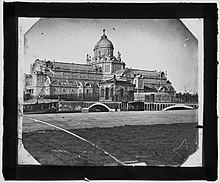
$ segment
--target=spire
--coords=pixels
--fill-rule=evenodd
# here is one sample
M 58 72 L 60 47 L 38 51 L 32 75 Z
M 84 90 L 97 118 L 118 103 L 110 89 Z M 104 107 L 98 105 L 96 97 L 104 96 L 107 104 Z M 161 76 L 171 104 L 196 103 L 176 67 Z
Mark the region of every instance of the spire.
M 105 35 L 105 29 L 103 29 L 103 36 L 102 34 L 101 38 L 104 39 L 108 37 Z

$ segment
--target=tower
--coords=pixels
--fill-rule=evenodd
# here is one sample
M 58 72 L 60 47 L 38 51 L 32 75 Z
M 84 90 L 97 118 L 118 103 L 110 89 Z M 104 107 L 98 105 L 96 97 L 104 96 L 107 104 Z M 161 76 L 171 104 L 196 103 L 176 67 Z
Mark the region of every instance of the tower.
M 105 34 L 105 29 L 103 29 L 103 36 L 102 34 L 101 38 L 96 44 L 93 50 L 94 51 L 94 55 L 93 59 L 96 61 L 100 61 L 100 59 L 104 57 L 110 59 L 114 58 L 113 57 L 113 55 L 114 47 L 112 43 L 107 37 Z
M 105 29 L 103 29 L 103 33 L 100 40 L 95 44 L 93 51 L 94 51 L 94 55 L 92 59 L 90 61 L 88 54 L 87 57 L 87 63 L 94 65 L 96 67 L 101 68 L 102 71 L 104 75 L 110 75 L 115 71 L 120 70 L 125 68 L 125 64 L 121 59 L 121 54 L 119 51 L 117 58 L 114 56 L 114 47 L 112 43 L 108 38 L 105 33 Z

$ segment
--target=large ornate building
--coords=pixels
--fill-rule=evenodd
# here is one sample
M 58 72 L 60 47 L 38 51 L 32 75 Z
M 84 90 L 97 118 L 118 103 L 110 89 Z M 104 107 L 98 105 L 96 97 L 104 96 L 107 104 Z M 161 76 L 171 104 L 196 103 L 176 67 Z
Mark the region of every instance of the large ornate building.
M 30 68 L 30 74 L 25 74 L 25 95 L 28 95 L 33 98 L 39 97 L 74 100 L 112 101 L 128 102 L 137 99 L 137 93 L 140 98 L 140 94 L 146 98 L 147 95 L 152 93 L 156 95 L 159 93 L 168 96 L 172 96 L 175 92 L 170 81 L 168 80 L 165 72 L 161 72 L 126 68 L 126 64 L 122 60 L 120 51 L 117 54 L 117 58 L 114 54 L 114 47 L 111 41 L 107 37 L 104 30 L 100 40 L 95 45 L 94 50 L 94 56 L 92 57 L 87 54 L 86 64 L 70 63 L 60 62 L 48 60 L 41 60 L 37 59 Z

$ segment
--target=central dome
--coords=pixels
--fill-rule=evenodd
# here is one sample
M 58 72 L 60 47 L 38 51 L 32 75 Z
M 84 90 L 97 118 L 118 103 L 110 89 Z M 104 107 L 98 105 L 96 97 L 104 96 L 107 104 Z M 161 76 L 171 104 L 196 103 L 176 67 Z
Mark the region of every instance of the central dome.
M 94 56 L 95 58 L 100 57 L 106 56 L 111 57 L 113 56 L 113 50 L 114 48 L 112 43 L 107 37 L 105 34 L 105 29 L 103 29 L 103 36 L 102 34 L 101 38 L 96 44 L 94 48 Z
M 102 34 L 101 38 L 96 44 L 94 48 L 94 49 L 106 47 L 110 48 L 114 48 L 112 43 L 107 37 L 105 34 L 105 28 L 103 31 L 103 36 Z
M 94 48 L 95 49 L 100 48 L 104 48 L 108 47 L 109 48 L 113 48 L 113 45 L 111 41 L 107 39 L 102 39 L 98 42 L 97 42 Z

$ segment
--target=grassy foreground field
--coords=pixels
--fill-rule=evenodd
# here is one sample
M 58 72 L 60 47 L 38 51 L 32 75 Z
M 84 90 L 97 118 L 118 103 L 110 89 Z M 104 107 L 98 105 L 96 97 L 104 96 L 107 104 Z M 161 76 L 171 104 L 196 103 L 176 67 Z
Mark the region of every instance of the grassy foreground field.
M 88 140 L 102 148 L 121 161 L 130 161 L 137 160 L 140 162 L 145 162 L 148 166 L 167 165 L 180 165 L 186 157 L 196 151 L 198 139 L 198 131 L 195 127 L 198 123 L 180 123 L 176 124 L 136 125 L 128 125 L 104 128 L 93 127 L 95 128 L 73 129 L 68 130 Z M 23 133 L 23 142 L 25 147 L 35 159 L 39 161 L 43 165 L 55 165 L 78 166 L 102 166 L 111 163 L 116 163 L 113 159 L 106 155 L 100 150 L 81 140 L 62 131 L 54 130 L 38 130 L 38 131 Z M 184 139 L 186 139 L 186 143 L 176 152 L 172 151 L 176 148 L 180 146 Z

